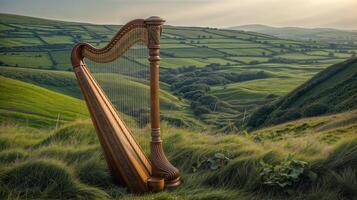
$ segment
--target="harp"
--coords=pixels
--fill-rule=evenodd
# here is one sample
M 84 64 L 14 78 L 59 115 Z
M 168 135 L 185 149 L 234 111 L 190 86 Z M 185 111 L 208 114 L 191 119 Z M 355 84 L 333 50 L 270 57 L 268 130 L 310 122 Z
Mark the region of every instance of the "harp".
M 179 170 L 170 163 L 165 155 L 160 134 L 159 72 L 160 50 L 160 38 L 162 27 L 164 20 L 159 17 L 151 17 L 144 20 L 142 19 L 134 20 L 123 26 L 107 45 L 102 48 L 96 48 L 86 43 L 79 43 L 72 49 L 71 59 L 74 71 L 86 103 L 109 168 L 115 180 L 120 184 L 125 185 L 131 192 L 140 193 L 151 191 L 160 191 L 165 187 L 174 187 L 180 185 L 180 179 Z M 110 99 L 111 93 L 107 94 L 95 76 L 95 72 L 103 69 L 116 69 L 102 74 L 111 75 L 103 82 L 119 77 L 119 81 L 124 84 L 130 81 L 128 78 L 132 69 L 128 65 L 124 71 L 120 66 L 131 61 L 136 64 L 134 53 L 134 61 L 132 56 L 124 55 L 128 52 L 137 52 L 139 48 L 141 52 L 141 56 L 145 56 L 148 63 L 149 75 L 145 80 L 136 70 L 136 75 L 131 77 L 136 80 L 135 84 L 142 84 L 139 82 L 146 82 L 149 93 L 148 98 L 150 125 L 151 140 L 148 145 L 148 153 L 145 152 L 135 136 L 135 131 L 132 130 L 123 116 L 132 113 L 127 107 L 122 107 L 124 111 Z M 125 99 L 126 95 L 135 93 L 135 91 L 119 93 L 122 91 L 117 91 L 115 95 Z M 103 68 L 98 67 L 92 71 L 89 66 L 97 63 L 104 65 Z M 113 68 L 113 62 L 122 58 L 123 56 L 124 62 L 119 62 L 119 66 Z M 140 48 L 134 46 L 139 44 Z M 110 65 L 109 68 L 105 65 Z

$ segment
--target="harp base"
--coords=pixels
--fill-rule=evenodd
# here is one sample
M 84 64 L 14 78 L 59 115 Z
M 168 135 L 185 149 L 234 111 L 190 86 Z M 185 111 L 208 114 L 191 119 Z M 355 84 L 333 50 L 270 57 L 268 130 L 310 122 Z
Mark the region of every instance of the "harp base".
M 163 178 L 156 177 L 152 177 L 150 178 L 149 178 L 147 182 L 149 190 L 152 192 L 158 192 L 163 191 L 165 184 L 165 182 Z
M 170 181 L 165 181 L 165 187 L 171 188 L 179 186 L 181 184 L 181 180 L 179 176 L 178 178 L 175 179 Z

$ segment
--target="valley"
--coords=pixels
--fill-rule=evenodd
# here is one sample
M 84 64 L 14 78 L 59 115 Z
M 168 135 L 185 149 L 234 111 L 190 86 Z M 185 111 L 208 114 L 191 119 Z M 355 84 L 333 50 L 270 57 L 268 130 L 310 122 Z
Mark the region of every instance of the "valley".
M 70 63 L 70 54 L 74 43 L 87 42 L 97 47 L 104 47 L 119 29 L 120 25 L 101 25 L 51 20 L 8 14 L 0 14 L 0 199 L 65 199 L 178 200 L 224 200 L 228 199 L 267 200 L 305 199 L 352 200 L 357 196 L 357 90 L 357 43 L 286 39 L 255 32 L 201 27 L 186 27 L 165 25 L 161 37 L 160 88 L 161 127 L 164 149 L 170 161 L 180 170 L 183 184 L 175 189 L 167 188 L 161 193 L 132 194 L 125 188 L 115 183 L 110 173 L 98 138 Z M 97 65 L 86 59 L 89 69 L 146 154 L 150 153 L 149 98 L 148 64 L 146 51 L 134 45 L 117 63 Z

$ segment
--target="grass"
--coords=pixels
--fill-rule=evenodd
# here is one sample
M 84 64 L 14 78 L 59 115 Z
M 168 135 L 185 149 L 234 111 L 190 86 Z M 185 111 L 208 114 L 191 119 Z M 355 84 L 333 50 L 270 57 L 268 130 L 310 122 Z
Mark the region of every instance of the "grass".
M 228 107 L 226 111 L 214 112 L 197 118 L 193 116 L 188 103 L 168 92 L 170 85 L 165 84 L 161 93 L 162 129 L 165 150 L 169 158 L 181 171 L 184 182 L 178 189 L 168 189 L 161 193 L 142 195 L 129 194 L 126 189 L 115 185 L 111 177 L 94 130 L 89 120 L 72 122 L 79 118 L 88 118 L 88 113 L 80 94 L 73 72 L 69 72 L 69 47 L 77 40 L 103 46 L 119 27 L 64 22 L 1 14 L 0 37 L 0 46 L 5 51 L 0 54 L 1 65 L 10 65 L 0 67 L 0 199 L 283 199 L 351 199 L 355 197 L 357 160 L 356 110 L 334 115 L 302 119 L 249 132 L 243 127 L 236 128 L 236 134 L 226 135 L 220 133 L 221 129 L 212 131 L 210 125 L 217 123 L 233 123 L 237 120 L 245 119 L 246 113 L 277 98 L 290 92 L 301 83 L 328 66 L 349 57 L 351 53 L 338 53 L 346 48 L 344 44 L 330 49 L 326 43 L 314 43 L 285 40 L 258 33 L 195 27 L 164 27 L 162 36 L 161 65 L 164 69 L 192 65 L 200 67 L 213 63 L 221 64 L 211 72 L 250 72 L 264 71 L 272 74 L 273 78 L 248 81 L 211 87 L 209 93 L 218 96 Z M 117 63 L 120 67 L 113 70 L 110 65 L 97 67 L 87 62 L 106 92 L 115 87 L 118 92 L 106 93 L 116 105 L 125 107 L 119 110 L 127 113 L 123 115 L 127 123 L 133 122 L 133 114 L 127 111 L 133 108 L 149 108 L 139 99 L 148 98 L 149 89 L 145 80 L 127 76 L 147 70 L 148 62 L 145 56 L 133 59 L 137 49 L 131 49 L 126 56 Z M 354 70 L 349 70 L 330 79 L 326 84 L 322 83 L 313 93 L 323 92 L 318 98 L 328 103 L 336 101 L 336 110 L 348 110 L 339 105 L 354 105 L 354 87 L 335 87 L 334 83 L 338 84 L 344 81 L 343 77 L 351 77 L 347 81 L 353 82 Z M 294 181 L 288 180 L 290 185 L 282 187 L 264 182 L 261 173 L 270 169 L 261 165 L 262 161 L 273 168 L 269 178 L 286 176 L 275 169 L 284 165 L 290 154 L 294 160 L 307 162 L 302 172 L 295 175 Z M 134 123 L 131 129 L 147 153 L 149 144 L 149 126 L 139 127 Z M 273 52 L 276 57 L 291 59 L 290 63 L 269 63 Z M 35 35 L 39 35 L 48 44 L 43 44 Z M 341 94 L 342 101 L 330 94 Z M 303 65 L 301 60 L 315 62 Z M 41 68 L 53 70 L 28 69 L 27 68 Z M 251 63 L 254 60 L 263 64 Z
M 246 64 L 248 64 L 253 61 L 262 62 L 267 62 L 269 59 L 269 57 L 257 57 L 251 56 L 253 57 L 238 56 L 234 56 L 236 57 L 227 57 L 230 59 L 234 61 L 237 61 L 242 62 Z
M 47 36 L 41 36 L 41 39 L 45 41 L 46 43 L 53 44 L 73 44 L 73 38 L 69 36 L 61 35 L 51 35 Z
M 70 59 L 70 51 L 51 51 L 50 53 L 53 59 L 54 59 L 55 65 L 56 70 L 67 70 L 72 68 L 71 62 Z
M 185 183 L 176 189 L 170 189 L 157 194 L 135 195 L 128 193 L 125 188 L 117 187 L 110 177 L 104 158 L 90 121 L 78 121 L 55 130 L 46 130 L 36 129 L 10 124 L 1 124 L 0 139 L 2 147 L 0 158 L 7 161 L 0 164 L 0 180 L 2 197 L 10 199 L 37 198 L 49 198 L 54 199 L 67 198 L 100 199 L 246 199 L 313 199 L 317 197 L 333 199 L 349 199 L 355 195 L 356 167 L 357 140 L 356 135 L 356 121 L 350 121 L 355 117 L 356 111 L 336 115 L 306 119 L 288 123 L 256 131 L 246 135 L 212 135 L 181 128 L 175 128 L 163 123 L 162 128 L 164 135 L 165 149 L 169 158 L 181 171 Z M 307 173 L 313 173 L 315 178 L 310 178 L 306 175 L 299 176 L 300 181 L 287 188 L 278 188 L 267 185 L 261 182 L 260 174 L 262 167 L 259 163 L 263 161 L 275 165 L 291 154 L 294 158 L 308 163 L 308 167 L 304 169 Z M 221 165 L 218 169 L 202 168 L 193 169 L 198 163 L 214 157 L 215 153 L 221 153 L 229 158 L 228 163 Z M 11 141 L 16 138 L 14 142 L 7 145 L 5 141 Z M 149 142 L 147 136 L 142 142 Z
M 38 39 L 33 37 L 26 38 L 18 37 L 12 37 L 14 38 L 9 37 L 3 38 L 5 37 L 1 37 L 0 40 L 0 45 L 6 47 L 23 46 L 35 46 L 44 44 Z
M 308 116 L 316 116 L 331 113 L 336 113 L 355 109 L 356 105 L 356 78 L 357 73 L 356 68 L 357 59 L 351 59 L 344 62 L 337 64 L 331 66 L 316 75 L 311 79 L 295 89 L 286 96 L 278 101 L 273 103 L 269 106 L 258 110 L 251 116 L 254 116 L 251 122 L 262 119 L 260 126 L 264 124 L 266 125 L 279 123 Z M 267 108 L 267 112 L 262 111 Z M 259 118 L 255 114 L 263 117 Z M 260 112 L 264 113 L 257 114 Z
M 267 55 L 267 56 L 272 54 L 272 52 L 265 49 L 259 48 L 248 48 L 246 49 L 219 49 L 219 50 L 227 53 L 232 55 L 239 56 L 263 56 Z
M 103 89 L 112 101 L 113 104 L 118 106 L 126 106 L 129 108 L 140 108 L 143 103 L 142 100 L 147 99 L 147 103 L 149 103 L 150 94 L 149 93 L 149 86 L 146 84 L 138 82 L 131 78 L 127 76 L 116 75 L 112 74 L 102 74 L 96 73 L 98 74 L 93 74 Z M 161 91 L 160 97 L 160 101 L 162 109 L 168 109 L 182 106 L 176 97 L 165 91 Z M 115 83 L 120 83 L 114 87 L 113 88 L 113 84 L 117 84 Z M 149 106 L 148 104 L 143 106 Z M 122 110 L 126 110 L 123 107 Z M 141 108 L 145 109 L 144 107 Z
M 214 63 L 221 65 L 218 70 L 223 70 L 228 73 L 250 71 L 264 71 L 275 75 L 280 78 L 288 77 L 291 82 L 287 84 L 291 89 L 293 84 L 299 84 L 298 80 L 307 79 L 330 65 L 344 60 L 352 55 L 351 51 L 357 48 L 350 44 L 346 45 L 339 44 L 333 45 L 323 42 L 296 41 L 283 39 L 259 33 L 199 27 L 186 27 L 164 26 L 161 39 L 161 58 L 160 65 L 164 71 L 185 66 L 195 66 L 201 68 Z M 0 21 L 3 26 L 0 30 L 0 46 L 3 51 L 0 55 L 0 65 L 15 67 L 48 69 L 62 71 L 71 71 L 70 49 L 76 42 L 87 42 L 99 48 L 105 46 L 114 34 L 119 30 L 120 26 L 108 25 L 98 25 L 57 21 L 13 15 L 1 14 Z M 6 71 L 8 77 L 26 81 L 69 95 L 80 98 L 80 94 L 70 77 L 61 78 L 58 71 L 55 75 L 42 72 L 29 71 L 27 76 L 24 69 L 21 76 L 8 75 L 13 72 Z M 104 73 L 113 72 L 128 75 L 133 73 L 140 74 L 148 68 L 147 53 L 134 46 L 116 63 L 119 67 L 112 71 L 110 64 L 94 67 L 92 62 L 86 61 L 93 71 L 97 73 Z M 233 110 L 247 110 L 262 105 L 267 102 L 261 94 L 260 88 L 249 87 L 249 91 L 242 92 L 243 88 L 231 87 L 230 90 L 236 97 L 245 96 L 247 92 L 253 96 L 260 96 L 249 103 L 244 99 L 241 105 L 237 100 L 228 102 L 233 108 L 223 112 L 218 121 L 228 120 L 231 115 L 230 120 L 234 120 L 242 115 L 232 115 Z M 217 117 L 210 115 L 210 119 L 211 123 Z M 69 83 L 61 84 L 61 80 Z M 184 113 L 189 113 L 185 107 Z M 198 121 L 192 118 L 191 122 Z M 165 88 L 171 88 L 168 84 Z M 279 60 L 280 57 L 287 58 Z M 227 96 L 230 93 L 224 92 Z
M 160 62 L 160 67 L 167 68 L 177 68 L 177 66 L 189 66 L 193 65 L 198 67 L 202 67 L 206 65 L 206 63 L 201 61 L 204 61 L 202 60 L 191 59 L 185 58 L 166 58 L 161 61 Z
M 304 81 L 306 80 L 302 79 L 298 79 L 288 80 L 285 78 L 271 78 L 267 79 L 263 79 L 248 81 L 240 83 L 227 84 L 227 89 L 229 90 L 233 90 L 237 89 L 239 92 L 239 89 L 248 90 L 252 92 L 268 94 L 275 94 L 281 96 L 286 94 L 292 90 L 297 86 L 295 85 L 299 85 Z M 217 90 L 219 90 L 218 87 Z
M 83 101 L 78 99 L 45 89 L 31 84 L 16 80 L 7 78 L 0 76 L 0 89 L 1 93 L 0 97 L 1 121 L 11 120 L 30 125 L 35 127 L 42 126 L 52 126 L 58 123 L 62 123 L 65 121 L 73 120 L 79 118 L 83 118 L 88 116 L 87 110 Z
M 194 30 L 186 28 L 182 29 L 178 29 L 174 28 L 175 29 L 167 28 L 168 29 L 164 32 L 173 35 L 175 35 L 186 38 L 200 38 L 204 37 L 206 38 L 210 37 L 215 38 L 221 38 L 221 36 L 205 32 L 201 30 Z
M 51 60 L 46 52 L 20 52 L 6 53 L 2 52 L 4 53 L 0 53 L 0 61 L 6 65 L 11 66 L 23 67 L 34 68 L 43 68 L 47 69 L 51 68 L 52 64 Z
M 163 55 L 169 54 L 170 56 L 180 58 L 199 58 L 218 57 L 223 57 L 223 54 L 213 49 L 205 48 L 197 48 L 193 47 L 191 48 L 178 48 L 162 49 L 161 51 Z
M 303 60 L 318 59 L 322 59 L 326 58 L 325 56 L 313 55 L 308 55 L 300 53 L 291 53 L 287 54 L 280 55 L 277 57 L 288 59 Z
M 15 67 L 0 67 L 0 75 L 6 77 L 22 81 L 33 84 L 68 95 L 77 98 L 81 99 L 82 97 L 77 81 L 73 72 L 58 71 L 52 70 L 31 69 Z

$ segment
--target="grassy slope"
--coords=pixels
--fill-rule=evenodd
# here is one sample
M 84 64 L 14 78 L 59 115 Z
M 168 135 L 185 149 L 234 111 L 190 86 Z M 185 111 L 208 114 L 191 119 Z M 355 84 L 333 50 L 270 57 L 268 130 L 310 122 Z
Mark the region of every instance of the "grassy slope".
M 28 69 L 13 67 L 0 67 L 0 75 L 10 78 L 19 80 L 36 85 L 80 99 L 82 98 L 82 96 L 73 72 L 33 69 Z M 124 76 L 111 74 L 107 75 L 98 73 L 95 76 L 101 84 L 104 90 L 115 105 L 119 107 L 136 108 L 136 109 L 145 108 L 147 109 L 147 102 L 141 102 L 142 98 L 149 100 L 149 87 L 138 80 Z M 160 99 L 163 119 L 169 121 L 173 124 L 203 128 L 203 124 L 194 118 L 191 113 L 186 102 L 178 100 L 178 98 L 165 90 L 161 90 Z M 137 91 L 134 93 L 128 93 L 128 91 Z M 123 83 L 118 87 L 118 82 Z M 123 93 L 127 94 L 124 98 Z M 119 110 L 124 112 L 124 109 Z M 113 89 L 113 88 L 115 88 L 115 93 Z M 113 91 L 110 94 L 109 91 Z
M 55 92 L 30 84 L 20 81 L 0 76 L 0 108 L 1 112 L 0 117 L 1 121 L 13 120 L 18 122 L 27 123 L 32 126 L 45 126 L 54 125 L 59 117 L 59 122 L 73 120 L 79 118 L 88 118 L 88 113 L 86 108 L 84 102 L 78 99 Z
M 172 162 L 180 168 L 184 181 L 183 185 L 173 190 L 167 190 L 162 193 L 139 196 L 130 195 L 125 189 L 114 185 L 111 179 L 93 129 L 89 121 L 80 121 L 63 127 L 56 131 L 44 131 L 8 124 L 3 124 L 0 129 L 0 186 L 0 195 L 11 199 L 36 198 L 63 198 L 104 199 L 108 198 L 119 199 L 318 199 L 351 199 L 355 194 L 356 181 L 357 145 L 356 130 L 357 126 L 356 111 L 330 116 L 305 119 L 261 130 L 245 136 L 239 135 L 225 135 L 215 136 L 183 129 L 179 129 L 163 125 L 164 139 L 167 154 Z M 306 161 L 308 165 L 305 170 L 315 173 L 316 177 L 310 181 L 300 178 L 304 182 L 296 182 L 290 187 L 282 189 L 266 185 L 261 182 L 260 174 L 262 167 L 259 163 L 262 159 L 268 163 L 277 164 L 290 154 L 294 154 L 295 159 Z M 200 167 L 195 173 L 191 170 L 198 163 L 214 157 L 215 153 L 222 153 L 229 158 L 228 163 L 215 170 Z M 34 170 L 42 172 L 34 174 Z M 52 182 L 45 182 L 49 178 Z
M 19 80 L 46 88 L 52 90 L 71 96 L 77 98 L 82 98 L 78 85 L 77 81 L 73 72 L 60 71 L 50 70 L 30 69 L 15 67 L 0 67 L 0 75 L 10 78 Z
M 319 115 L 327 113 L 335 113 L 355 109 L 357 106 L 357 95 L 356 97 L 357 89 L 357 59 L 351 59 L 341 63 L 333 65 L 314 76 L 314 77 L 297 88 L 280 100 L 274 103 L 269 107 L 268 111 L 264 112 L 264 117 L 259 118 L 260 122 L 257 121 L 258 115 L 262 115 L 262 109 L 266 109 L 267 106 L 257 110 L 252 116 L 252 118 L 249 123 L 254 127 L 254 125 L 268 125 L 282 122 L 311 115 Z M 315 105 L 322 105 L 324 110 L 324 111 L 313 113 L 309 112 L 310 108 Z M 288 118 L 290 114 L 294 118 Z

